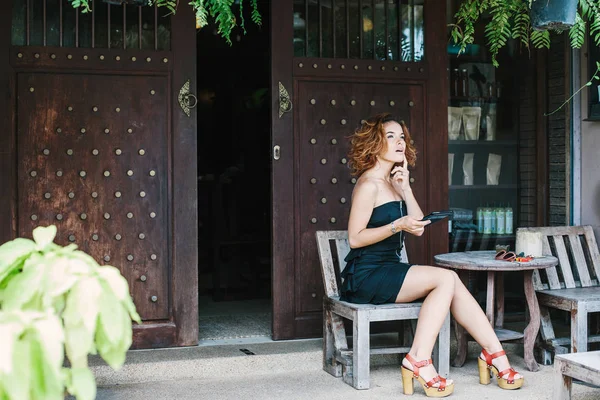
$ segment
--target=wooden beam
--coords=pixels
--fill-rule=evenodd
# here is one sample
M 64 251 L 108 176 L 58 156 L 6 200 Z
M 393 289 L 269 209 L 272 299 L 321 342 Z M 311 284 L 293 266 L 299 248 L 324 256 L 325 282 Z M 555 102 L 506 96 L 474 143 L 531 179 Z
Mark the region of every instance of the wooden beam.
M 548 144 L 548 140 L 547 117 L 543 115 L 548 111 L 548 79 L 547 74 L 548 50 L 536 50 L 536 144 L 536 174 L 537 198 L 536 221 L 536 226 L 547 226 L 548 222 L 549 196 L 548 185 L 549 181 Z

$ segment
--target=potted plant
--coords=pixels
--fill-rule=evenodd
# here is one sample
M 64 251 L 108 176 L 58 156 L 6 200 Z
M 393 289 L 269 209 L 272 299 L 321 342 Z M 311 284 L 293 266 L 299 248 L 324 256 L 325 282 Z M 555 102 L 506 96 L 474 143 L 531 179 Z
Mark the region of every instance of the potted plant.
M 230 35 L 234 27 L 237 26 L 237 20 L 233 11 L 234 1 L 230 0 L 225 1 L 221 0 L 191 0 L 189 4 L 191 5 L 196 15 L 197 28 L 199 29 L 208 24 L 208 20 L 209 16 L 213 17 L 217 25 L 218 33 L 231 45 Z M 104 2 L 114 4 L 130 4 L 166 7 L 171 13 L 175 13 L 179 4 L 179 0 L 103 0 Z M 245 34 L 245 20 L 243 14 L 243 9 L 244 3 L 250 3 L 251 9 L 251 19 L 256 25 L 261 25 L 262 21 L 258 8 L 257 0 L 238 0 L 239 7 L 240 25 Z M 69 0 L 74 8 L 80 8 L 85 13 L 91 11 L 90 0 Z
M 80 400 L 93 400 L 96 395 L 95 379 L 88 367 L 88 354 L 98 354 L 112 367 L 117 369 L 123 365 L 126 353 L 132 342 L 132 320 L 141 323 L 130 295 L 127 282 L 117 269 L 111 266 L 99 266 L 94 259 L 85 253 L 77 250 L 74 244 L 62 247 L 53 243 L 56 232 L 56 226 L 36 228 L 33 232 L 33 240 L 18 238 L 0 246 L 0 398 L 8 400 L 25 399 L 61 400 L 67 392 Z M 64 367 L 65 353 L 70 367 Z

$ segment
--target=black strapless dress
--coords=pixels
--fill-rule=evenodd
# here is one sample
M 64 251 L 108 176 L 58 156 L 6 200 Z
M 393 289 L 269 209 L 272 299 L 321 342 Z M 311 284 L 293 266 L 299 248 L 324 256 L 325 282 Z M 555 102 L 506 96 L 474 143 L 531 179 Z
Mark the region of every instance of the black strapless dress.
M 343 281 L 341 289 L 341 300 L 356 303 L 369 303 L 373 304 L 394 303 L 401 288 L 411 264 L 400 262 L 400 256 L 403 244 L 404 233 L 401 231 L 377 243 L 360 248 L 351 249 L 345 260 L 347 264 L 341 275 Z M 402 201 L 392 201 L 381 205 L 374 208 L 370 219 L 366 228 L 374 228 L 384 226 L 401 217 L 407 215 L 406 204 Z

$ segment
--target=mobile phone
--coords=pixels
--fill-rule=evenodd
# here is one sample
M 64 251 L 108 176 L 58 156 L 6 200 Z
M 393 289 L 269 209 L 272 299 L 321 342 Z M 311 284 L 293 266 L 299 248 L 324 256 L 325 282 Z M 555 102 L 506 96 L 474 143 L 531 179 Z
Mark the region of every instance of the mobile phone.
M 436 211 L 431 213 L 424 217 L 423 217 L 422 221 L 430 220 L 432 224 L 433 223 L 440 221 L 446 218 L 451 218 L 453 214 L 453 212 L 449 210 L 445 210 L 441 211 Z

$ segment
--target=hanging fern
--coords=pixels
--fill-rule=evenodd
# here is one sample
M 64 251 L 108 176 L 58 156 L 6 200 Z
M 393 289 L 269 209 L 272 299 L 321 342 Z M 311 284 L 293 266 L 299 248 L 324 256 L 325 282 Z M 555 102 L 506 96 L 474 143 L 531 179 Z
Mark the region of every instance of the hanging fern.
M 535 48 L 545 48 L 549 49 L 551 44 L 550 33 L 549 31 L 541 31 L 533 30 L 531 33 L 531 41 Z
M 497 1 L 492 7 L 490 11 L 492 15 L 492 19 L 485 29 L 487 42 L 491 53 L 493 66 L 499 66 L 496 58 L 500 49 L 506 45 L 508 39 L 512 37 L 511 32 L 510 21 L 514 10 L 512 2 L 507 1 L 505 2 Z
M 571 42 L 571 46 L 574 48 L 581 48 L 584 43 L 586 31 L 586 23 L 577 12 L 575 25 L 569 30 L 569 35 Z
M 475 25 L 487 11 L 492 19 L 485 25 L 485 36 L 492 58 L 493 65 L 498 66 L 497 57 L 498 53 L 507 43 L 509 39 L 513 39 L 529 50 L 532 44 L 534 48 L 550 48 L 550 31 L 536 31 L 532 29 L 529 15 L 533 1 L 546 1 L 544 0 L 465 0 L 460 6 L 454 17 L 455 22 L 452 26 L 451 36 L 454 42 L 460 45 L 460 53 L 465 52 L 466 46 L 474 42 Z M 579 0 L 579 10 L 575 24 L 569 31 L 570 42 L 573 48 L 581 48 L 587 34 L 587 25 L 596 45 L 600 47 L 600 0 Z M 564 33 L 561 31 L 554 31 L 558 34 Z
M 600 10 L 598 5 L 597 0 L 579 0 L 580 8 L 582 12 L 582 16 L 588 20 L 590 24 L 590 35 L 594 37 L 594 41 L 596 46 L 600 46 Z
M 529 9 L 527 3 L 521 3 L 517 2 L 515 6 L 514 25 L 512 34 L 512 38 L 520 42 L 521 45 L 526 48 L 529 53 L 530 47 L 530 40 L 529 40 L 531 29 L 531 22 L 529 14 Z
M 233 30 L 238 24 L 235 16 L 233 12 L 234 0 L 190 0 L 190 4 L 195 12 L 197 22 L 200 28 L 207 25 L 209 16 L 213 18 L 216 23 L 218 33 L 226 40 L 228 44 L 232 44 L 230 37 Z M 239 0 L 240 14 L 240 26 L 245 34 L 245 20 L 243 14 L 243 6 L 244 2 L 250 2 L 251 6 L 251 20 L 257 25 L 262 25 L 262 19 L 258 9 L 257 0 Z M 176 13 L 180 0 L 148 0 L 148 4 L 167 8 L 172 14 Z M 79 8 L 84 13 L 91 11 L 90 0 L 69 0 L 74 8 Z

